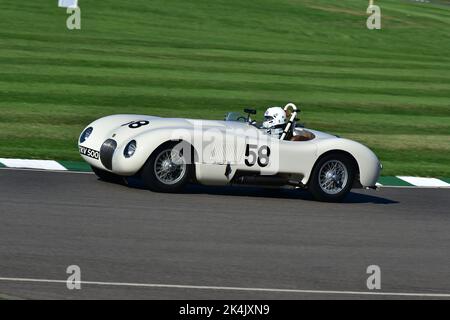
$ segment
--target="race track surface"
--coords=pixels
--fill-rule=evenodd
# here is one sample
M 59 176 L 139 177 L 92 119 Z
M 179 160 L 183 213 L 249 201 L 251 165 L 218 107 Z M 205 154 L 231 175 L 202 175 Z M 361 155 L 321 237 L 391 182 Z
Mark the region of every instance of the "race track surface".
M 378 191 L 355 191 L 341 204 L 317 203 L 305 192 L 236 188 L 214 188 L 191 186 L 184 194 L 159 194 L 137 188 L 104 183 L 91 174 L 58 173 L 1 169 L 0 176 L 0 278 L 67 280 L 66 268 L 70 265 L 80 265 L 82 281 L 168 285 L 164 287 L 90 284 L 82 283 L 82 290 L 68 290 L 64 282 L 58 283 L 0 280 L 0 298 L 49 299 L 85 299 L 90 298 L 109 299 L 332 299 L 355 298 L 404 298 L 408 296 L 370 296 L 347 293 L 351 291 L 368 292 L 366 267 L 377 264 L 381 269 L 381 292 L 450 294 L 450 189 L 385 188 Z M 219 288 L 171 287 L 171 285 L 246 288 L 250 290 L 224 290 Z M 320 292 L 285 292 L 276 289 L 315 290 Z M 264 288 L 276 290 L 257 291 L 250 288 Z

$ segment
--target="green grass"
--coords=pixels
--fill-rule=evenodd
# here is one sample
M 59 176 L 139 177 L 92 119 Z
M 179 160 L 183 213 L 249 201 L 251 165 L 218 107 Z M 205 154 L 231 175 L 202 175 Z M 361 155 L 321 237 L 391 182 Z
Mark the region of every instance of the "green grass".
M 450 177 L 450 5 L 425 4 L 396 0 L 381 0 L 383 30 L 368 31 L 365 26 L 367 2 L 359 0 L 263 0 L 253 1 L 231 0 L 193 0 L 80 1 L 82 12 L 82 31 L 68 31 L 65 27 L 66 11 L 56 7 L 56 1 L 28 2 L 25 7 L 12 0 L 3 0 L 0 4 L 0 157 L 18 157 L 69 160 L 78 160 L 76 140 L 83 127 L 95 118 L 116 113 L 140 113 L 164 116 L 221 119 L 226 111 L 238 111 L 246 107 L 257 107 L 260 117 L 266 106 L 292 101 L 302 106 L 302 121 L 309 127 L 330 132 L 362 142 L 373 148 L 383 162 L 385 175 L 403 174 Z

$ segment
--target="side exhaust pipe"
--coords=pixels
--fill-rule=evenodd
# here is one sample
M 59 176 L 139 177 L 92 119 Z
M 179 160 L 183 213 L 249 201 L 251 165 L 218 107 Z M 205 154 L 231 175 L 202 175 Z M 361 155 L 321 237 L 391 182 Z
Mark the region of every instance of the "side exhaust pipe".
M 276 176 L 241 176 L 237 177 L 233 183 L 237 184 L 252 185 L 278 186 L 283 186 L 287 185 L 299 187 L 305 187 L 300 181 L 292 180 L 287 178 Z

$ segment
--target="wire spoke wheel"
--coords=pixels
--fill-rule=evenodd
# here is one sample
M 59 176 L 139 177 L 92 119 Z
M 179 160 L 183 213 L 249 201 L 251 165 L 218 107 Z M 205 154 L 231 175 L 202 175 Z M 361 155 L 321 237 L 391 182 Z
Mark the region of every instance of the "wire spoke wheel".
M 347 168 L 341 161 L 337 160 L 329 160 L 323 164 L 319 171 L 319 184 L 321 189 L 326 193 L 332 195 L 340 193 L 346 186 L 349 176 Z
M 177 183 L 182 180 L 184 176 L 187 169 L 187 165 L 184 156 L 183 158 L 182 150 L 170 149 L 165 149 L 158 154 L 155 159 L 154 166 L 154 173 L 156 178 L 162 183 L 166 185 L 173 185 Z

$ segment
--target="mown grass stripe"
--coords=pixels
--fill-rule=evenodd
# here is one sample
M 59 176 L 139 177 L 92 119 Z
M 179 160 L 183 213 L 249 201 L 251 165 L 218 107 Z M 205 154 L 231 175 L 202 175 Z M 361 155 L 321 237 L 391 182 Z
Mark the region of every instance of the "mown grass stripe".
M 206 79 L 198 79 L 193 83 L 181 78 L 177 79 L 166 77 L 164 83 L 164 88 L 191 89 L 213 89 L 220 90 L 226 87 L 229 90 L 239 90 L 244 86 L 256 92 L 264 92 L 277 90 L 283 91 L 300 89 L 305 92 L 324 91 L 338 93 L 343 90 L 350 94 L 360 94 L 367 91 L 368 87 L 359 85 L 355 83 L 346 83 L 340 84 L 335 82 L 315 84 L 311 81 L 305 80 L 292 82 L 282 81 L 265 82 L 261 81 L 257 81 L 217 80 L 213 82 Z M 73 75 L 69 78 L 65 75 L 43 75 L 23 74 L 19 76 L 13 72 L 8 74 L 2 74 L 2 79 L 0 85 L 4 83 L 20 85 L 21 86 L 28 84 L 32 85 L 38 83 L 42 85 L 64 85 L 68 86 L 72 85 L 85 86 L 103 86 L 134 89 L 139 88 L 157 87 L 161 85 L 161 79 L 148 77 L 147 78 L 139 77 L 134 78 L 126 77 L 107 77 L 99 76 Z M 378 88 L 372 88 L 372 94 L 384 94 L 388 89 L 395 90 L 397 96 L 411 97 L 419 93 L 424 97 L 446 97 L 450 96 L 450 85 L 446 85 L 446 88 L 437 86 L 436 88 L 424 88 L 412 86 L 409 88 L 396 87 L 393 83 L 386 82 L 385 84 L 378 84 Z

